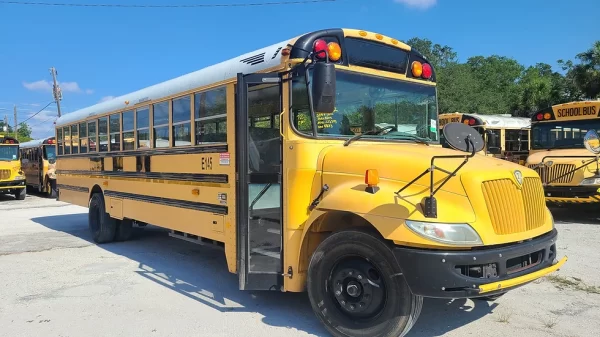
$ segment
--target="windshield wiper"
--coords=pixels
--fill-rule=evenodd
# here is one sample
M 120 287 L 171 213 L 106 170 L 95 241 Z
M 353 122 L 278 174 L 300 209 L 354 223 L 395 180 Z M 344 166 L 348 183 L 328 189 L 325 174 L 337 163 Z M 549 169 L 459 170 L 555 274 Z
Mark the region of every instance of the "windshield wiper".
M 343 145 L 347 146 L 352 142 L 366 135 L 375 135 L 379 134 L 388 129 L 392 129 L 396 127 L 394 126 L 389 126 L 376 130 L 370 130 L 353 136 L 345 141 Z
M 416 142 L 417 143 L 424 144 L 428 146 L 431 145 L 425 139 L 415 135 L 406 133 L 408 134 L 401 134 L 397 136 L 402 137 L 406 137 L 410 140 L 412 140 Z

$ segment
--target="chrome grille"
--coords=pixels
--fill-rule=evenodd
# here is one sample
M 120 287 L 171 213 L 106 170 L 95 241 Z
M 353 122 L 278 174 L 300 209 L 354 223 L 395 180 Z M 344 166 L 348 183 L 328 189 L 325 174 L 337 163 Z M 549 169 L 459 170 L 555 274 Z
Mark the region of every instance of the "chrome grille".
M 0 180 L 5 180 L 10 178 L 11 176 L 11 171 L 6 169 L 2 169 L 1 171 L 0 169 Z
M 529 164 L 528 167 L 534 169 L 540 176 L 544 182 L 557 183 L 571 183 L 575 175 L 576 171 L 572 171 L 577 167 L 573 164 L 555 164 L 549 167 L 534 167 L 538 165 L 533 165 Z M 559 177 L 559 179 L 555 179 Z
M 545 202 L 542 185 L 540 180 L 536 178 L 524 178 L 522 189 L 518 189 L 514 182 L 509 179 L 502 179 L 483 182 L 483 194 L 495 234 L 502 235 L 524 232 L 540 227 L 544 224 L 544 218 Z

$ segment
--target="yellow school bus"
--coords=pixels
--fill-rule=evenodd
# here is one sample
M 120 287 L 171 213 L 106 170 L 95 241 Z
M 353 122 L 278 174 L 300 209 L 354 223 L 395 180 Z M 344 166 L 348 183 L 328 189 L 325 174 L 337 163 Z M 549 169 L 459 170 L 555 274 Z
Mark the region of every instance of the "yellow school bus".
M 543 181 L 546 200 L 553 204 L 565 204 L 569 203 L 586 204 L 592 204 L 600 202 L 600 196 L 598 192 L 600 184 L 597 155 L 585 148 L 584 139 L 587 132 L 591 130 L 600 131 L 600 119 L 598 115 L 600 108 L 600 101 L 577 101 L 552 106 L 532 114 L 532 142 L 531 153 L 527 160 L 527 165 L 538 172 Z
M 464 123 L 474 128 L 479 131 L 486 141 L 486 145 L 481 153 L 492 156 L 524 165 L 530 150 L 530 128 L 531 122 L 529 118 L 521 117 L 514 117 L 509 114 L 502 114 L 484 115 L 455 112 L 440 114 L 439 119 L 440 138 L 443 144 L 443 126 L 448 123 L 453 122 Z
M 56 147 L 55 136 L 30 141 L 20 144 L 20 149 L 22 168 L 26 178 L 26 182 L 27 186 L 37 189 L 38 192 L 45 193 L 51 197 L 56 197 L 57 192 L 55 171 L 56 161 Z
M 483 139 L 473 128 L 456 122 L 444 128 L 453 150 L 439 145 L 436 78 L 434 69 L 422 55 L 394 38 L 362 30 L 330 29 L 311 32 L 155 85 L 64 115 L 56 121 L 58 199 L 89 208 L 89 225 L 94 241 L 100 243 L 129 239 L 133 221 L 168 228 L 174 237 L 201 243 L 213 243 L 223 248 L 230 272 L 237 273 L 241 290 L 307 291 L 315 314 L 333 336 L 402 336 L 410 330 L 420 313 L 424 297 L 461 298 L 495 297 L 558 269 L 567 258 L 557 259 L 557 232 L 551 215 L 545 205 L 541 182 L 535 171 L 507 161 L 474 154 L 483 147 Z
M 26 197 L 25 177 L 21 169 L 21 163 L 19 155 L 19 143 L 17 139 L 12 137 L 0 134 L 0 194 L 14 194 L 18 200 L 24 200 Z

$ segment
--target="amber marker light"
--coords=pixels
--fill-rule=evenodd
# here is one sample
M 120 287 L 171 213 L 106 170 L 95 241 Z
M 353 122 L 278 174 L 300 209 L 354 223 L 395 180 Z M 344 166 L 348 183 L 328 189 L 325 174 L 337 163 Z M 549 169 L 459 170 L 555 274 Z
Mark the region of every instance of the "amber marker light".
M 377 192 L 379 189 L 378 185 L 379 181 L 379 175 L 377 170 L 375 169 L 367 169 L 365 173 L 365 183 L 367 186 L 365 190 L 365 191 L 373 194 Z

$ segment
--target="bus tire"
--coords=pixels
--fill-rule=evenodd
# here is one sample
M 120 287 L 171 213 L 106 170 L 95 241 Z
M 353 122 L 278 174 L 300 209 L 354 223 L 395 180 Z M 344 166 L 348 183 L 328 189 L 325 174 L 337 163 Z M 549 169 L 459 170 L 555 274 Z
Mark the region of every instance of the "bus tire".
M 57 189 L 56 182 L 55 180 L 47 179 L 46 190 L 50 198 L 56 198 L 57 196 Z
M 337 337 L 365 337 L 404 336 L 412 327 L 420 315 L 423 298 L 412 294 L 405 280 L 401 275 L 401 270 L 389 246 L 373 233 L 353 229 L 334 233 L 328 237 L 318 246 L 311 259 L 308 270 L 307 287 L 310 302 L 314 312 L 330 333 Z M 373 282 L 378 287 L 372 286 Z
M 18 200 L 25 200 L 26 196 L 27 193 L 26 188 L 20 188 L 22 189 L 18 189 L 16 193 L 15 191 L 15 198 Z
M 122 219 L 124 220 L 117 221 L 117 226 L 115 238 L 116 241 L 125 241 L 129 240 L 132 236 L 133 232 L 133 221 L 130 219 Z
M 106 211 L 103 193 L 94 193 L 90 200 L 88 218 L 88 223 L 94 242 L 99 243 L 106 243 L 114 240 L 116 231 L 116 220 L 111 217 Z

